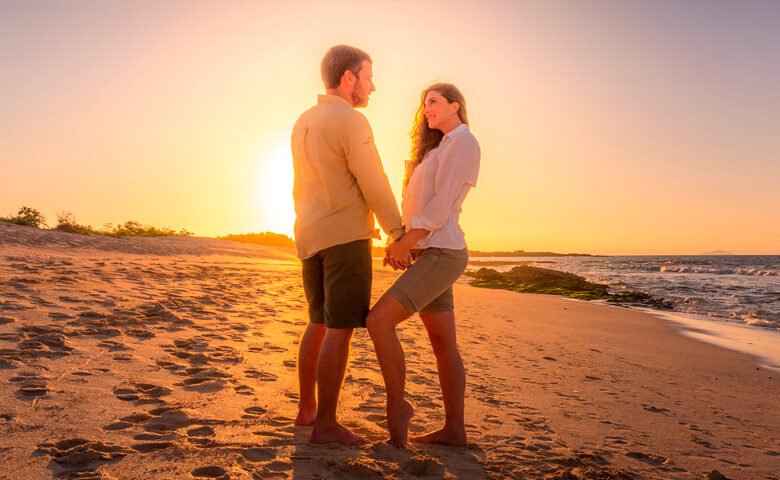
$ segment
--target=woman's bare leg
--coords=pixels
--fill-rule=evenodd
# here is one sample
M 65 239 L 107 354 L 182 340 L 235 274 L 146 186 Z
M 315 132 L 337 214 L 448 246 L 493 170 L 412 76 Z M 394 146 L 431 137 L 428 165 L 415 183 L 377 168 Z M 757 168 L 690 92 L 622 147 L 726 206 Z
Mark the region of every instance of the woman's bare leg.
M 457 346 L 454 311 L 420 315 L 428 333 L 437 361 L 437 367 L 445 409 L 445 425 L 440 429 L 411 439 L 412 442 L 429 443 L 436 443 L 454 446 L 464 446 L 467 442 L 464 423 L 465 377 L 465 369 Z
M 413 414 L 412 406 L 405 400 L 405 363 L 404 352 L 395 331 L 396 325 L 410 316 L 404 307 L 397 301 L 389 295 L 383 295 L 370 311 L 366 321 L 368 330 L 372 339 L 385 383 L 387 398 L 387 413 L 388 427 L 390 434 L 390 443 L 399 447 L 404 447 L 407 442 L 409 422 Z

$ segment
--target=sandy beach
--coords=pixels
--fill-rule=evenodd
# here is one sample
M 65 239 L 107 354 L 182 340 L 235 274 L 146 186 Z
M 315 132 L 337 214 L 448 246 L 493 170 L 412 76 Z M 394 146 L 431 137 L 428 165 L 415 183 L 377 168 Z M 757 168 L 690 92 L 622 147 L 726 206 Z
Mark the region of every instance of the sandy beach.
M 473 288 L 464 276 L 455 287 L 459 343 L 467 369 L 466 416 L 470 444 L 466 449 L 426 445 L 400 450 L 385 444 L 384 387 L 367 332 L 356 332 L 340 410 L 342 420 L 372 442 L 362 448 L 308 444 L 309 428 L 292 425 L 297 409 L 296 357 L 299 338 L 307 321 L 298 263 L 292 250 L 201 238 L 113 238 L 68 234 L 0 224 L 0 479 L 18 480 L 61 479 L 411 479 L 415 478 L 512 479 L 780 479 L 780 372 L 764 367 L 753 357 L 681 335 L 672 323 L 646 312 L 555 297 Z M 415 316 L 399 329 L 407 357 L 407 387 L 416 412 L 410 430 L 420 433 L 442 424 L 443 412 L 433 355 L 420 320 Z M 374 300 L 390 284 L 396 273 L 375 264 Z

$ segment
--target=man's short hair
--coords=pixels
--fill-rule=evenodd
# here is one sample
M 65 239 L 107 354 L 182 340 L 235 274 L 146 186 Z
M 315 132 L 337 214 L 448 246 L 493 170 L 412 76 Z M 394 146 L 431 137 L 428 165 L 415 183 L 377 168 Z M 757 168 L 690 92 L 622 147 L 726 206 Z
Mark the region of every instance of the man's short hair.
M 357 48 L 346 45 L 338 45 L 329 49 L 323 58 L 321 65 L 321 70 L 322 78 L 326 88 L 337 88 L 343 75 L 348 70 L 352 71 L 357 77 L 364 61 L 372 62 L 371 57 L 365 52 Z

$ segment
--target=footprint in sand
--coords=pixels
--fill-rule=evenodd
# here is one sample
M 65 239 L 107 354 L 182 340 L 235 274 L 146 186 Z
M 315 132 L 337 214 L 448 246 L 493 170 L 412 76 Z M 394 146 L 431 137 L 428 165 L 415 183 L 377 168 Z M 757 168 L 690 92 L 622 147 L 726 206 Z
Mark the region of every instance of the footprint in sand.
M 411 458 L 401 464 L 401 471 L 415 477 L 434 476 L 437 478 L 442 478 L 445 469 L 443 464 L 437 459 L 431 456 L 422 454 L 419 454 Z
M 133 440 L 144 441 L 161 441 L 166 438 L 166 435 L 161 434 L 157 433 L 144 433 L 133 436 Z
M 110 352 L 115 352 L 128 351 L 135 350 L 129 346 L 122 342 L 111 340 L 103 340 L 97 344 L 98 347 L 105 348 Z
M 46 382 L 46 378 L 40 376 L 33 372 L 23 372 L 18 375 L 9 379 L 10 382 L 18 383 L 19 387 L 16 394 L 21 398 L 26 398 L 39 397 L 45 395 L 49 392 L 49 389 Z
M 55 358 L 71 354 L 75 349 L 68 345 L 67 338 L 61 328 L 52 327 L 26 326 L 17 330 L 19 337 L 18 349 L 20 350 L 20 354 L 29 358 L 38 358 L 42 357 L 51 358 Z
M 187 435 L 191 437 L 210 437 L 215 435 L 215 431 L 209 426 L 202 426 L 200 427 L 192 428 L 187 431 Z
M 259 406 L 252 406 L 244 409 L 245 415 L 242 416 L 242 418 L 249 419 L 254 419 L 259 417 L 263 415 L 267 412 L 266 408 Z
M 257 370 L 258 369 L 251 368 L 244 371 L 248 378 L 252 378 L 260 380 L 265 382 L 272 381 L 276 381 L 278 378 L 278 376 L 274 374 Z
M 227 471 L 220 467 L 216 466 L 207 466 L 205 467 L 197 468 L 191 471 L 192 476 L 196 478 L 209 478 L 222 480 L 223 479 L 228 479 L 229 475 Z
M 103 427 L 102 426 L 103 430 L 112 431 L 123 430 L 129 428 L 133 426 L 133 423 L 122 421 L 118 421 L 113 423 L 112 423 Z
M 164 403 L 159 397 L 165 396 L 171 393 L 171 389 L 161 386 L 143 383 L 132 383 L 128 384 L 123 384 L 114 388 L 113 393 L 119 400 L 135 402 L 136 405 Z
M 120 421 L 127 422 L 134 424 L 138 424 L 143 423 L 149 421 L 152 417 L 151 415 L 144 413 L 134 413 L 128 416 L 120 418 Z
M 187 440 L 191 443 L 200 447 L 212 447 L 216 445 L 214 440 L 215 432 L 211 427 L 207 426 L 202 426 L 187 430 Z
M 642 404 L 643 409 L 649 412 L 656 413 L 660 413 L 667 416 L 671 413 L 669 409 L 656 407 L 655 406 L 646 404 Z
M 165 360 L 157 360 L 156 364 L 160 367 L 168 371 L 177 372 L 186 368 L 186 366 L 181 364 L 177 364 L 177 363 Z
M 384 470 L 380 464 L 369 458 L 360 457 L 356 458 L 349 458 L 343 461 L 329 460 L 326 463 L 330 470 L 334 472 L 338 478 L 363 479 L 382 479 L 386 478 Z
M 241 450 L 240 453 L 245 459 L 251 462 L 265 462 L 276 458 L 276 454 L 274 449 L 270 448 L 261 448 L 252 448 Z
M 626 456 L 642 461 L 642 462 L 654 465 L 661 465 L 666 464 L 670 461 L 668 458 L 661 456 L 647 453 L 634 451 L 626 453 Z
M 215 392 L 223 389 L 226 383 L 226 379 L 231 377 L 231 375 L 214 368 L 196 367 L 186 369 L 185 372 L 190 376 L 177 385 L 183 385 L 185 390 L 201 392 L 202 393 Z
M 497 425 L 503 425 L 503 421 L 502 421 L 496 416 L 491 414 L 487 414 L 483 419 L 483 422 L 492 424 Z
M 277 416 L 266 419 L 263 423 L 271 426 L 278 427 L 284 426 L 288 426 L 293 424 L 294 419 L 289 417 L 283 416 Z
M 269 342 L 265 342 L 264 344 L 264 348 L 275 352 L 287 352 L 286 348 L 281 347 Z
M 237 385 L 233 387 L 235 392 L 240 395 L 252 395 L 257 391 L 253 388 L 247 385 Z
M 144 453 L 148 453 L 156 451 L 165 449 L 173 446 L 173 442 L 145 442 L 143 443 L 137 443 L 130 445 L 130 448 L 137 452 Z
M 182 409 L 175 407 L 168 406 L 155 409 L 148 411 L 152 418 L 147 422 L 144 428 L 149 431 L 158 432 L 166 432 L 188 427 L 199 422 L 193 419 Z
M 48 454 L 53 461 L 57 463 L 71 475 L 67 478 L 88 478 L 89 472 L 94 472 L 100 466 L 126 455 L 131 452 L 124 447 L 107 443 L 79 438 L 58 441 L 53 444 L 49 443 L 39 444 L 39 451 Z

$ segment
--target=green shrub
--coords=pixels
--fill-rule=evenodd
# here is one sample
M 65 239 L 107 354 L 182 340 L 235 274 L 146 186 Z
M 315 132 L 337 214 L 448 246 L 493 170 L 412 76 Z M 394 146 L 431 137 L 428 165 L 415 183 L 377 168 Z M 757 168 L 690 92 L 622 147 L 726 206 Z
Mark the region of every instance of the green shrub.
M 190 236 L 193 234 L 185 229 L 178 230 L 178 232 L 169 228 L 159 228 L 151 226 L 146 226 L 136 221 L 128 221 L 123 224 L 115 226 L 109 233 L 115 236 L 142 236 L 146 237 L 163 236 L 174 236 L 178 235 L 183 236 Z
M 24 206 L 18 211 L 17 215 L 9 217 L 0 217 L 0 221 L 2 221 L 35 228 L 40 228 L 48 226 L 42 213 L 35 209 Z
M 104 233 L 88 225 L 82 225 L 78 224 L 75 217 L 72 213 L 65 211 L 57 214 L 58 222 L 55 228 L 56 230 L 70 233 L 87 234 L 92 234 L 99 235 Z

